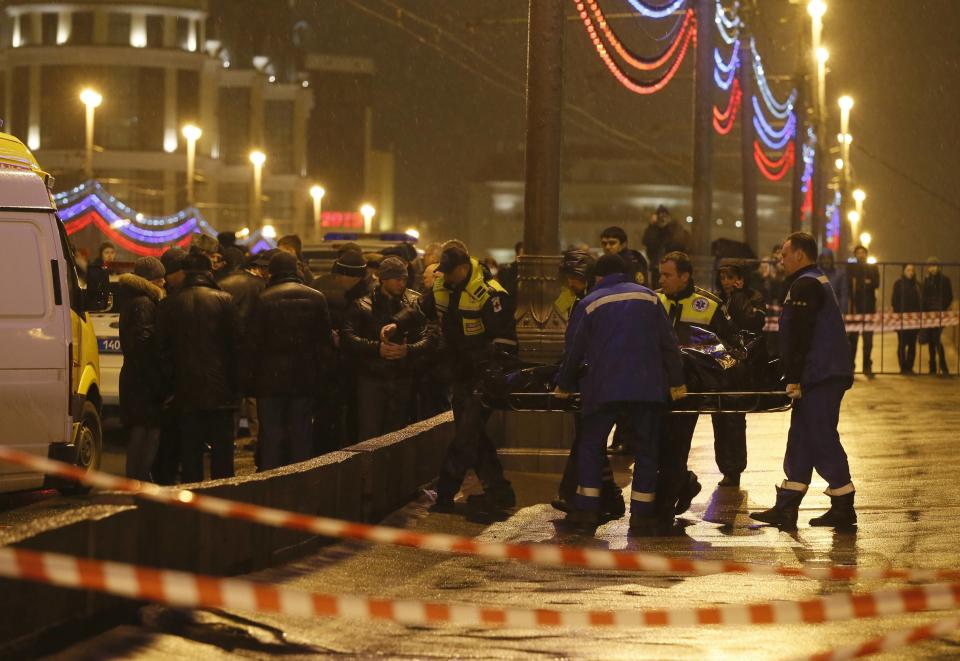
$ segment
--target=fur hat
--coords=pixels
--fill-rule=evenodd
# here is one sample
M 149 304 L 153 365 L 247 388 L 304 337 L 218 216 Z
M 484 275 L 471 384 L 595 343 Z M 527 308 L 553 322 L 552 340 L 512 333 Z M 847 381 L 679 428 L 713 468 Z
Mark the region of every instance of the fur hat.
M 166 270 L 161 260 L 151 256 L 146 256 L 138 258 L 134 265 L 133 273 L 149 281 L 159 280 L 165 277 Z

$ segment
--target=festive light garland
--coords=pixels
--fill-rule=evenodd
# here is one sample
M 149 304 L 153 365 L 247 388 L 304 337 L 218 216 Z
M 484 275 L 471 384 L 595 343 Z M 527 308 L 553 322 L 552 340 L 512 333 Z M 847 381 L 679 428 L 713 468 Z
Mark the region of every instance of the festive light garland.
M 169 216 L 147 217 L 137 212 L 106 191 L 98 181 L 91 180 L 82 183 L 70 190 L 54 195 L 54 201 L 60 207 L 66 204 L 70 204 L 91 194 L 95 194 L 98 198 L 112 207 L 114 211 L 122 216 L 128 216 L 136 220 L 137 224 L 148 226 L 163 226 L 179 224 L 188 219 L 188 210 L 182 210 Z
M 753 97 L 754 115 L 753 120 L 758 136 L 764 143 L 768 149 L 776 151 L 784 149 L 790 141 L 794 139 L 796 126 L 796 117 L 792 112 L 784 126 L 780 129 L 775 129 L 768 123 L 760 110 L 756 96 Z
M 671 66 L 665 73 L 655 80 L 648 82 L 637 81 L 623 71 L 620 66 L 608 52 L 600 36 L 597 32 L 582 0 L 573 0 L 589 36 L 595 47 L 598 54 L 613 76 L 625 87 L 632 92 L 643 95 L 650 95 L 660 91 L 667 86 L 676 74 L 684 59 L 691 42 L 696 38 L 697 26 L 695 17 L 691 18 L 691 24 L 684 37 L 678 55 Z M 692 10 L 687 11 L 693 14 Z
M 739 2 L 735 2 L 730 11 L 730 18 L 727 17 L 726 11 L 721 2 L 717 0 L 716 5 L 716 20 L 719 21 L 722 26 L 728 29 L 739 29 L 742 25 L 742 21 L 737 14 L 739 6 Z
M 785 102 L 778 102 L 770 89 L 766 77 L 761 58 L 757 52 L 755 39 L 751 36 L 750 43 L 750 47 L 753 63 L 753 70 L 765 104 L 769 110 L 770 114 L 779 119 L 786 120 L 793 109 L 797 95 L 797 90 L 793 89 Z
M 715 82 L 720 89 L 725 91 L 730 89 L 736 77 L 736 73 L 739 66 L 740 55 L 738 54 L 731 69 L 725 73 L 721 73 L 718 68 L 714 68 L 714 76 Z
M 722 73 L 727 74 L 737 68 L 739 63 L 739 55 L 741 43 L 738 39 L 735 43 L 729 62 L 724 62 L 718 47 L 714 49 L 714 57 L 716 69 L 717 69 Z
M 646 17 L 656 19 L 668 17 L 676 12 L 686 4 L 687 0 L 673 0 L 667 5 L 659 8 L 645 3 L 640 0 L 627 0 L 630 4 L 637 12 Z
M 730 133 L 734 127 L 739 107 L 742 100 L 742 91 L 738 80 L 736 80 L 732 86 L 727 108 L 721 112 L 718 107 L 714 106 L 713 111 L 713 125 L 718 134 L 722 135 L 726 135 Z
M 790 143 L 781 157 L 775 161 L 770 159 L 764 152 L 759 141 L 754 141 L 754 157 L 758 168 L 765 177 L 772 182 L 777 182 L 783 179 L 794 163 L 795 157 L 795 150 L 792 142 Z
M 728 19 L 725 15 L 723 7 L 720 0 L 716 1 L 715 21 L 722 40 L 729 45 L 733 45 L 735 41 L 739 38 L 739 31 L 743 24 L 741 19 L 736 14 L 736 4 L 734 10 L 734 19 Z
M 651 58 L 645 58 L 634 53 L 624 45 L 618 38 L 607 22 L 602 10 L 595 0 L 586 0 L 607 40 L 617 53 L 631 66 L 642 71 L 653 71 L 662 67 L 673 58 L 686 36 L 686 31 L 692 28 L 695 19 L 692 11 L 688 11 L 682 21 L 682 25 L 679 32 L 674 40 L 666 50 L 658 56 Z

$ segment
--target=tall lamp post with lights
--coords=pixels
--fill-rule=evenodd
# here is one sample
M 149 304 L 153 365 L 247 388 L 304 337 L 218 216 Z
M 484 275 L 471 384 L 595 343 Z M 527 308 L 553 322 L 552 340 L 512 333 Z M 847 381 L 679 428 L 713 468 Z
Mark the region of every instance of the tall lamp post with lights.
M 94 124 L 95 126 L 95 111 L 102 104 L 103 98 L 101 94 L 90 88 L 82 90 L 79 97 L 81 101 L 85 106 L 85 127 L 86 131 L 84 175 L 88 181 L 93 178 Z
M 187 204 L 190 208 L 195 206 L 195 181 L 196 159 L 196 148 L 197 142 L 202 135 L 202 130 L 198 127 L 192 124 L 188 124 L 182 128 L 182 134 L 187 142 L 186 148 L 187 164 L 186 182 L 187 186 Z
M 249 155 L 249 159 L 253 167 L 253 187 L 251 205 L 251 217 L 250 222 L 255 227 L 260 227 L 263 222 L 262 197 L 263 193 L 262 189 L 263 171 L 263 167 L 266 161 L 266 156 L 261 150 L 254 150 Z

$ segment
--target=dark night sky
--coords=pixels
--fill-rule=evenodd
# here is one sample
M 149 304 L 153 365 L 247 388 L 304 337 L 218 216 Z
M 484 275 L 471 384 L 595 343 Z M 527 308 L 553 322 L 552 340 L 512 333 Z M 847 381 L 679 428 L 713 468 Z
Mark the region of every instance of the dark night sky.
M 522 161 L 524 106 L 522 97 L 488 81 L 491 77 L 515 92 L 522 92 L 526 43 L 526 0 L 307 0 L 323 51 L 374 57 L 379 71 L 375 85 L 378 141 L 384 146 L 394 145 L 398 158 L 398 211 L 403 217 L 452 220 L 463 210 L 464 188 L 501 150 L 516 169 Z M 839 94 L 850 93 L 857 102 L 852 114 L 853 166 L 858 184 L 868 191 L 865 227 L 875 235 L 874 252 L 886 260 L 921 259 L 933 253 L 946 260 L 960 261 L 960 193 L 956 185 L 960 164 L 957 115 L 960 99 L 960 0 L 829 0 L 824 39 L 831 52 L 828 81 L 831 111 Z M 565 32 L 566 102 L 581 106 L 611 128 L 655 149 L 657 155 L 685 163 L 681 169 L 659 166 L 660 180 L 688 184 L 692 131 L 691 57 L 668 89 L 652 97 L 637 97 L 619 86 L 593 52 L 581 24 L 570 21 Z M 798 26 L 787 0 L 758 0 L 762 16 L 755 29 L 768 74 L 790 74 L 796 69 Z M 584 131 L 571 123 L 567 112 L 566 146 L 587 144 L 613 153 L 643 155 L 642 146 Z M 661 24 L 628 19 L 614 22 L 620 35 L 640 53 L 652 54 L 652 37 L 665 31 Z M 714 143 L 722 187 L 736 188 L 739 166 L 738 139 L 731 135 Z M 376 11 L 442 46 L 446 58 L 394 24 L 372 17 L 357 5 Z M 607 14 L 628 11 L 627 0 L 601 0 Z M 438 41 L 435 29 L 417 21 L 421 17 L 443 28 Z M 451 62 L 452 57 L 476 69 L 472 73 Z M 414 14 L 398 14 L 396 6 Z

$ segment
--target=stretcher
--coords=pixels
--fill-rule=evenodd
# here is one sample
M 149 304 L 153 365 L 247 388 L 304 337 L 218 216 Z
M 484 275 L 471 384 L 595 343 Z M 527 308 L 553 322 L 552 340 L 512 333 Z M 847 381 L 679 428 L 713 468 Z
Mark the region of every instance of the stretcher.
M 744 332 L 724 343 L 711 331 L 694 326 L 687 343 L 680 346 L 688 392 L 686 397 L 670 404 L 671 414 L 740 414 L 781 412 L 791 409 L 792 401 L 787 395 L 779 361 L 767 357 L 761 334 Z M 580 410 L 581 400 L 579 392 L 562 399 L 553 394 L 560 365 L 532 365 L 515 363 L 511 365 L 499 364 L 488 369 L 476 393 L 485 407 L 497 410 L 536 412 L 572 412 Z

